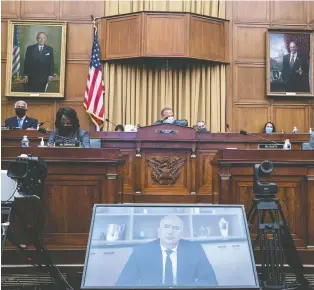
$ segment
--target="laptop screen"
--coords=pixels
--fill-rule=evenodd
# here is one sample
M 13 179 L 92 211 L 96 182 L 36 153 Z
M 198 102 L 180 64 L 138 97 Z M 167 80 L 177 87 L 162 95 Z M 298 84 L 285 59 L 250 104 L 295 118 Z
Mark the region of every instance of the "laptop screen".
M 243 205 L 159 205 L 153 204 L 145 205 L 124 205 L 95 205 L 94 209 L 85 261 L 82 283 L 82 289 L 111 289 L 120 288 L 131 289 L 166 288 L 247 289 L 258 289 L 258 282 L 250 239 Z

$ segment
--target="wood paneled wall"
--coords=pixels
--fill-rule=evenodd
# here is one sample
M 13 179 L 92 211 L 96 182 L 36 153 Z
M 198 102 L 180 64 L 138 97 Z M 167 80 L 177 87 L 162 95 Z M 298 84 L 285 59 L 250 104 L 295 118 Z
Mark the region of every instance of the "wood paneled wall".
M 228 1 L 226 4 L 226 18 L 230 20 L 230 51 L 231 63 L 227 71 L 227 118 L 226 123 L 230 124 L 232 132 L 238 132 L 241 128 L 253 132 L 261 132 L 265 122 L 269 120 L 274 122 L 278 131 L 283 130 L 290 133 L 295 125 L 302 132 L 308 132 L 309 127 L 314 127 L 314 100 L 310 98 L 271 98 L 266 96 L 266 34 L 268 28 L 305 29 L 314 29 L 314 1 L 299 1 Z M 314 43 L 310 49 L 314 49 Z
M 226 108 L 227 112 L 227 122 L 231 127 L 231 132 L 238 132 L 241 128 L 254 132 L 260 132 L 264 123 L 268 120 L 274 121 L 278 130 L 284 130 L 289 133 L 295 125 L 301 131 L 307 132 L 310 127 L 314 127 L 314 99 L 290 99 L 266 97 L 266 33 L 268 27 L 295 28 L 309 28 L 314 29 L 314 1 L 295 1 L 227 1 L 226 5 L 227 13 L 226 18 L 230 20 L 230 57 L 231 63 L 228 67 Z M 14 114 L 13 104 L 17 99 L 9 99 L 4 96 L 5 80 L 7 36 L 7 19 L 43 19 L 64 20 L 68 22 L 66 66 L 65 100 L 44 100 L 28 99 L 29 107 L 29 115 L 43 121 L 54 121 L 56 111 L 62 106 L 71 106 L 78 111 L 82 128 L 94 131 L 94 127 L 88 117 L 82 104 L 86 83 L 92 40 L 92 25 L 89 15 L 104 16 L 105 5 L 104 1 L 8 1 L 1 1 L 2 10 L 1 37 L 1 90 L 2 112 L 1 120 L 2 124 L 5 118 Z M 47 127 L 54 128 L 50 123 Z
M 93 37 L 93 25 L 89 15 L 100 17 L 104 16 L 104 1 L 1 1 L 2 18 L 1 19 L 1 89 L 1 124 L 4 124 L 4 120 L 10 116 L 14 116 L 13 103 L 21 98 L 8 98 L 4 96 L 5 88 L 5 80 L 7 41 L 7 29 L 8 19 L 23 20 L 32 20 L 36 19 L 43 20 L 67 21 L 67 38 L 65 98 L 61 100 L 49 99 L 42 99 L 26 98 L 25 100 L 29 106 L 29 116 L 35 117 L 40 121 L 54 122 L 56 111 L 63 106 L 69 106 L 77 110 L 82 128 L 94 131 L 94 126 L 85 112 L 83 105 L 83 101 L 86 84 Z M 47 124 L 46 128 L 53 129 L 53 124 Z

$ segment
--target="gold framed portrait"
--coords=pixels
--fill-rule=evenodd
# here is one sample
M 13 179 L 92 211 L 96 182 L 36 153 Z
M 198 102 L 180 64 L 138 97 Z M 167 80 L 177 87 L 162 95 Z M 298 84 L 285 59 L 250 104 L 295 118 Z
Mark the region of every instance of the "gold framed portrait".
M 6 84 L 5 95 L 8 97 L 35 97 L 54 98 L 64 98 L 65 78 L 66 37 L 66 22 L 48 21 L 42 21 L 38 20 L 30 21 L 10 20 L 8 24 L 7 63 L 6 64 Z
M 313 30 L 298 30 L 276 29 L 269 29 L 267 36 L 267 45 L 266 49 L 267 53 L 266 65 L 267 79 L 267 96 L 308 97 L 314 97 L 313 79 L 314 49 L 314 37 Z

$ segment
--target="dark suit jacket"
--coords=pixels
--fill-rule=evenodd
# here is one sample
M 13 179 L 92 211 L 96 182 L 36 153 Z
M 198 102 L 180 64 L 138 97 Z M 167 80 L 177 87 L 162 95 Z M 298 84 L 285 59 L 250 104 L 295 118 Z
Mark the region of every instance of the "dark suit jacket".
M 308 71 L 309 69 L 306 61 L 304 57 L 298 53 L 295 61 L 292 68 L 291 69 L 290 62 L 291 54 L 284 55 L 283 59 L 282 76 L 283 82 L 285 87 L 285 91 L 290 92 L 309 92 L 309 76 Z M 299 68 L 301 68 L 303 72 L 300 76 L 300 74 L 296 72 Z
M 38 44 L 27 47 L 24 64 L 24 75 L 28 77 L 28 82 L 25 86 L 25 91 L 36 92 L 45 92 L 45 87 L 47 83 L 48 77 L 54 75 L 54 63 L 53 48 L 49 46 L 44 45 L 42 53 L 40 53 L 38 48 Z
M 151 242 L 139 246 L 135 248 L 123 270 L 115 286 L 134 286 L 138 285 L 143 286 L 162 286 L 162 255 L 159 238 Z M 203 248 L 200 244 L 181 239 L 178 246 L 177 253 L 177 285 L 180 286 L 206 285 L 211 286 L 217 285 L 216 277 L 213 269 L 208 260 Z
M 59 135 L 58 131 L 55 131 L 51 132 L 51 133 L 48 140 L 48 144 L 52 145 L 54 143 L 63 143 L 64 141 L 63 137 L 70 139 L 72 139 L 74 142 L 76 138 L 79 142 L 80 142 L 82 147 L 85 148 L 90 148 L 90 140 L 88 132 L 85 130 L 79 129 L 74 132 L 70 133 L 67 135 L 66 136 L 62 135 L 62 137 L 58 136 Z
M 23 123 L 22 128 L 22 129 L 35 128 L 36 130 L 38 122 L 37 119 L 31 118 L 27 116 L 26 116 Z M 11 128 L 18 127 L 17 117 L 11 117 L 5 120 L 5 127 Z
M 186 120 L 173 120 L 175 121 L 171 124 L 175 125 L 187 127 L 188 125 L 188 121 Z M 154 122 L 154 125 L 166 124 L 170 124 L 168 123 L 164 123 L 164 121 L 162 120 L 158 120 Z

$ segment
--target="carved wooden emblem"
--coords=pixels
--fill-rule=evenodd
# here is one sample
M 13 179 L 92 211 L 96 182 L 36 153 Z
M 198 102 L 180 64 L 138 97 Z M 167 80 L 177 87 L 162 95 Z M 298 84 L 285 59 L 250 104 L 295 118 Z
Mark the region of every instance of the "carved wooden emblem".
M 172 160 L 167 156 L 164 157 L 160 160 L 153 158 L 147 159 L 148 163 L 149 166 L 153 169 L 152 172 L 152 179 L 160 184 L 165 185 L 175 184 L 176 180 L 180 177 L 180 170 L 184 165 L 185 161 L 181 158 L 175 158 Z

